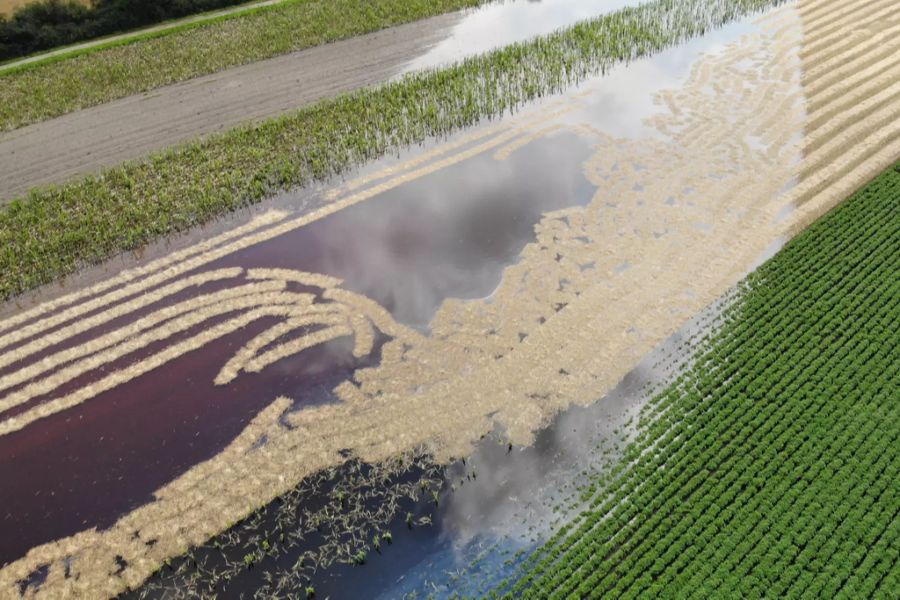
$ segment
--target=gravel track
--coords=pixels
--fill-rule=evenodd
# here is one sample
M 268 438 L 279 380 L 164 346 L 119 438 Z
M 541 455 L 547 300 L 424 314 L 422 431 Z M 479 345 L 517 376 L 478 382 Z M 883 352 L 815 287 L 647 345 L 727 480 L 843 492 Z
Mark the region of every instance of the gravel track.
M 0 205 L 36 186 L 59 183 L 130 160 L 136 159 L 151 152 L 231 128 L 241 123 L 272 117 L 326 98 L 384 81 L 400 72 L 409 60 L 441 40 L 461 16 L 456 13 L 436 17 L 238 67 L 90 108 L 0 135 Z

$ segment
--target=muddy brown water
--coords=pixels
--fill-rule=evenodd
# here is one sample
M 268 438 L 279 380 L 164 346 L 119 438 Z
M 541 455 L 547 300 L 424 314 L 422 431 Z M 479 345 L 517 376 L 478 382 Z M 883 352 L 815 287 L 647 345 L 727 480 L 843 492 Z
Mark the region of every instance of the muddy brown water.
M 648 355 L 608 395 L 586 406 L 576 406 L 558 414 L 546 428 L 539 430 L 531 447 L 508 447 L 501 430 L 496 430 L 477 443 L 473 453 L 446 466 L 437 507 L 426 493 L 417 503 L 404 498 L 387 530 L 392 533 L 392 543 L 383 543 L 378 551 L 368 550 L 365 565 L 336 564 L 317 570 L 311 581 L 318 597 L 333 599 L 443 597 L 481 597 L 515 572 L 517 567 L 554 529 L 554 519 L 570 518 L 580 507 L 578 484 L 590 483 L 592 475 L 600 475 L 617 463 L 621 451 L 635 432 L 636 418 L 660 387 L 668 384 L 693 359 L 698 339 L 714 330 L 712 324 L 726 304 L 718 302 L 698 315 Z M 313 535 L 278 558 L 270 557 L 213 588 L 224 597 L 251 596 L 263 588 L 265 581 L 291 569 L 302 552 L 322 541 Z M 122 599 L 163 598 L 180 588 L 181 581 L 173 572 L 184 561 L 177 558 L 173 567 L 150 579 L 150 585 L 124 595 Z M 240 546 L 225 553 L 206 548 L 192 555 L 208 571 L 224 568 L 224 560 L 241 563 L 246 547 Z M 310 505 L 322 504 L 330 492 L 326 486 L 303 500 Z M 432 525 L 409 527 L 405 513 L 432 518 Z M 261 538 L 277 528 L 270 518 L 257 529 Z M 405 475 L 413 482 L 419 471 L 412 469 Z M 266 511 L 275 512 L 273 502 Z
M 93 527 L 107 527 L 123 514 L 151 500 L 154 490 L 222 449 L 277 395 L 291 396 L 299 406 L 332 401 L 331 389 L 356 369 L 377 363 L 378 347 L 365 359 L 353 359 L 350 343 L 339 339 L 283 360 L 260 373 L 243 375 L 224 387 L 212 384 L 218 371 L 240 345 L 273 323 L 263 320 L 66 411 L 42 419 L 38 428 L 34 426 L 0 437 L 0 480 L 17 482 L 0 490 L 0 564 L 22 557 L 29 548 Z M 544 212 L 590 201 L 594 189 L 582 176 L 581 165 L 590 153 L 586 143 L 572 133 L 559 133 L 518 151 L 502 163 L 485 154 L 404 185 L 280 237 L 227 256 L 206 268 L 234 266 L 295 269 L 341 277 L 345 287 L 381 303 L 398 321 L 424 331 L 441 302 L 447 298 L 481 298 L 489 295 L 499 282 L 503 270 L 533 238 L 533 228 Z M 155 353 L 161 345 L 153 344 L 70 382 L 53 392 L 54 397 L 90 383 L 110 371 Z M 47 399 L 40 397 L 2 416 L 14 415 Z M 186 298 L 197 290 L 173 295 L 166 303 Z M 194 330 L 183 332 L 166 343 L 189 337 Z M 153 303 L 137 314 L 149 313 L 161 306 Z M 115 329 L 117 321 L 104 324 L 103 331 Z M 0 376 L 22 366 L 13 363 Z M 36 358 L 61 348 L 53 345 Z M 209 284 L 200 291 L 217 289 Z
M 280 393 L 295 399 L 296 407 L 336 401 L 330 391 L 358 368 L 379 362 L 379 344 L 365 359 L 353 359 L 349 342 L 335 341 L 285 359 L 260 373 L 242 373 L 231 385 L 216 387 L 211 384 L 222 364 L 248 340 L 275 322 L 263 320 L 75 407 L 0 438 L 0 477 L 16 482 L 15 489 L 0 489 L 0 563 L 22 556 L 30 547 L 95 526 L 106 527 L 122 515 L 150 500 L 153 492 L 195 464 L 218 454 L 264 406 Z M 498 162 L 485 153 L 394 189 L 291 232 L 204 266 L 204 270 L 239 265 L 241 267 L 283 267 L 329 274 L 345 280 L 342 288 L 363 294 L 388 309 L 394 319 L 427 334 L 431 317 L 445 298 L 484 298 L 499 284 L 503 269 L 516 261 L 523 246 L 534 239 L 533 227 L 542 213 L 587 202 L 595 191 L 581 175 L 581 165 L 591 150 L 581 138 L 563 132 L 530 144 Z M 490 532 L 486 544 L 528 549 L 534 544 L 526 534 L 497 543 L 499 523 L 521 524 L 523 518 L 549 519 L 546 507 L 536 500 L 525 513 L 517 499 L 536 498 L 558 481 L 545 475 L 577 456 L 568 442 L 579 443 L 578 425 L 607 426 L 600 414 L 569 411 L 531 449 L 480 448 L 471 460 L 483 463 L 477 485 L 466 485 L 443 500 L 433 528 L 422 528 L 400 539 L 382 556 L 373 555 L 365 567 L 336 566 L 316 584 L 321 597 L 365 597 L 381 592 L 387 599 L 435 585 L 453 588 L 444 572 L 460 569 L 460 555 L 469 559 Z M 643 87 L 622 86 L 614 73 L 607 80 L 616 91 L 591 96 L 590 115 L 618 132 L 629 136 L 648 108 L 640 101 L 651 96 Z M 680 58 L 677 68 L 639 62 L 622 71 L 624 83 L 660 83 L 661 74 L 680 70 L 691 58 Z M 311 198 L 308 192 L 270 203 L 299 213 L 327 203 L 327 195 Z M 106 365 L 107 370 L 118 370 L 161 349 L 154 345 Z M 262 569 L 245 574 L 230 589 L 236 592 L 257 590 Z M 225 287 L 224 283 L 211 283 L 166 299 L 165 304 Z M 103 376 L 99 371 L 55 390 L 54 395 L 90 384 Z M 49 395 L 2 414 L 4 418 L 48 400 Z M 66 342 L 67 346 L 96 337 L 99 327 Z M 136 314 L 102 325 L 113 332 Z M 180 332 L 165 343 L 183 340 L 198 330 Z M 163 306 L 157 302 L 136 313 L 146 314 Z M 0 375 L 14 371 L 22 365 L 10 365 Z M 492 573 L 504 572 L 494 559 Z

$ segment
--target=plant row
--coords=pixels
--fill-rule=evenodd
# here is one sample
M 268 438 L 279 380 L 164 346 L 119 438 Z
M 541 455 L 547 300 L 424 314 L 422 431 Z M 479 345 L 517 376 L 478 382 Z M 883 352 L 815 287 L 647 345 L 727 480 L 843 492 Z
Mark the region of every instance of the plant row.
M 135 35 L 21 65 L 0 73 L 0 131 L 10 130 L 84 108 L 236 66 L 452 11 L 479 5 L 487 0 L 286 0 L 282 3 L 253 8 L 240 12 Z
M 855 597 L 891 597 L 900 555 L 900 498 L 896 484 L 900 467 L 900 346 L 896 342 L 900 308 L 900 167 L 896 165 L 807 230 L 739 286 L 739 296 L 713 340 L 691 368 L 657 398 L 650 410 L 654 415 L 627 453 L 623 474 L 599 492 L 581 519 L 535 554 L 519 581 L 499 593 L 511 597 L 782 597 L 786 598 Z
M 658 0 L 633 8 L 626 8 L 534 40 L 508 46 L 443 69 L 413 74 L 390 84 L 341 96 L 261 124 L 244 127 L 56 188 L 36 190 L 0 210 L 0 297 L 7 298 L 124 251 L 135 249 L 153 240 L 189 228 L 282 191 L 332 176 L 354 165 L 400 148 L 515 110 L 524 103 L 555 92 L 621 62 L 630 61 L 701 34 L 745 14 L 771 6 L 779 0 Z

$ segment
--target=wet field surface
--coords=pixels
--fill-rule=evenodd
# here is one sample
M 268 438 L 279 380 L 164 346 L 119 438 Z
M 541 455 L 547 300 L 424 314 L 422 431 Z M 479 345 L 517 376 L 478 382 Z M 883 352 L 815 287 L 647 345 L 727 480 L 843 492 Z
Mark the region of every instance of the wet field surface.
M 281 115 L 364 87 L 376 85 L 419 69 L 436 67 L 544 33 L 624 6 L 638 4 L 638 0 L 511 0 L 473 10 L 450 13 L 228 69 L 73 112 L 0 135 L 0 205 L 42 184 L 66 182 L 200 137 L 212 135 L 243 124 Z
M 28 548 L 87 528 L 108 526 L 121 514 L 151 499 L 152 492 L 189 466 L 216 454 L 274 395 L 288 395 L 300 406 L 332 401 L 330 390 L 357 369 L 377 363 L 377 356 L 354 358 L 346 342 L 338 340 L 277 363 L 273 369 L 239 378 L 227 386 L 214 386 L 216 375 L 240 341 L 269 325 L 264 320 L 178 361 L 170 363 L 71 410 L 43 420 L 39 436 L 29 428 L 0 438 L 0 479 L 19 482 L 0 491 L 0 505 L 8 512 L 0 533 L 0 563 L 20 557 Z M 415 181 L 278 238 L 210 263 L 207 268 L 288 268 L 340 277 L 345 288 L 364 294 L 388 310 L 397 321 L 425 331 L 437 307 L 447 298 L 479 298 L 489 295 L 498 284 L 502 271 L 531 239 L 534 226 L 544 212 L 588 202 L 594 191 L 580 171 L 587 147 L 571 134 L 562 134 L 519 151 L 498 168 L 491 156 L 483 156 Z M 79 389 L 105 373 L 152 354 L 157 348 L 153 345 L 106 364 L 104 370 L 74 378 L 53 391 L 56 396 Z M 41 402 L 40 395 L 3 416 L 18 414 Z M 188 298 L 186 292 L 166 298 L 167 304 Z M 39 360 L 53 353 L 53 345 L 33 358 Z M 550 162 L 559 166 L 547 174 L 539 170 Z M 121 324 L 114 319 L 103 326 L 110 332 Z M 153 303 L 142 310 L 145 315 L 160 307 Z M 2 377 L 18 367 L 14 363 L 0 372 Z
M 582 85 L 562 103 L 553 98 L 533 111 L 378 162 L 317 191 L 284 195 L 265 206 L 283 211 L 272 223 L 224 222 L 192 237 L 150 248 L 143 259 L 123 259 L 130 269 L 185 253 L 167 267 L 175 279 L 154 281 L 152 272 L 85 295 L 71 306 L 97 305 L 69 315 L 70 306 L 55 307 L 0 333 L 26 332 L 0 350 L 0 479 L 17 483 L 0 489 L 0 565 L 20 559 L 32 548 L 95 527 L 104 532 L 133 510 L 155 501 L 160 489 L 226 449 L 277 396 L 291 399 L 281 425 L 293 432 L 304 410 L 345 405 L 348 386 L 366 390 L 366 376 L 393 364 L 420 341 L 447 335 L 434 327 L 448 307 L 487 311 L 507 300 L 510 271 L 525 264 L 525 252 L 546 243 L 547 216 L 591 210 L 620 237 L 575 237 L 612 266 L 595 281 L 634 277 L 645 265 L 623 249 L 631 226 L 653 241 L 663 237 L 642 221 L 623 225 L 612 181 L 622 170 L 636 173 L 632 191 L 638 198 L 649 163 L 622 150 L 630 138 L 662 136 L 647 121 L 663 110 L 654 94 L 683 81 L 702 52 L 714 53 L 753 28 L 747 20 Z M 344 598 L 479 594 L 511 573 L 523 557 L 577 509 L 580 478 L 607 470 L 633 431 L 630 426 L 648 398 L 647 389 L 665 382 L 689 357 L 683 343 L 707 326 L 703 314 L 680 330 L 685 315 L 674 311 L 668 331 L 679 330 L 640 361 L 608 395 L 589 391 L 537 432 L 532 445 L 512 444 L 499 424 L 462 460 L 444 465 L 421 453 L 412 468 L 393 472 L 384 489 L 415 488 L 424 479 L 436 481 L 419 494 L 397 494 L 387 522 L 376 529 L 391 536 L 374 551 L 371 539 L 363 564 L 334 563 L 315 570 L 316 597 Z M 473 12 L 455 42 L 462 45 L 500 15 L 522 18 L 512 29 L 542 34 L 590 11 L 613 10 L 623 3 L 560 0 L 559 4 L 514 2 Z M 244 563 L 248 550 L 243 542 L 223 552 L 205 545 L 189 558 L 180 558 L 130 597 L 167 597 L 181 588 L 194 560 L 212 568 Z M 325 543 L 325 536 L 312 534 L 285 551 L 241 569 L 215 592 L 252 595 L 268 577 L 290 571 L 300 555 Z M 381 467 L 353 458 L 291 500 L 308 509 L 326 507 L 341 485 L 361 471 L 374 478 Z M 252 548 L 278 527 L 274 515 L 284 500 L 266 501 Z M 666 199 L 663 210 L 693 215 L 690 187 Z M 438 354 L 409 369 L 453 370 L 455 363 Z M 90 283 L 129 273 L 114 264 L 86 274 Z M 441 64 L 455 49 L 437 45 L 427 65 Z M 241 227 L 249 228 L 217 246 L 190 252 Z M 681 225 L 662 211 L 661 223 L 672 230 Z M 690 226 L 705 233 L 718 227 L 700 220 Z M 774 252 L 784 237 L 774 237 L 762 258 Z M 521 344 L 531 333 L 524 323 L 515 342 Z M 637 324 L 617 335 L 643 335 Z M 621 156 L 606 172 L 605 158 Z M 460 353 L 479 350 L 475 340 Z M 649 210 L 639 198 L 634 210 Z M 536 269 L 534 279 L 552 278 Z M 438 151 L 456 143 L 452 154 Z
M 480 597 L 513 573 L 527 555 L 584 505 L 583 489 L 579 484 L 608 472 L 617 463 L 620 453 L 634 434 L 641 409 L 688 364 L 702 336 L 711 332 L 710 325 L 722 307 L 718 304 L 698 315 L 641 361 L 617 387 L 598 401 L 561 412 L 547 427 L 538 432 L 532 445 L 522 447 L 509 444 L 500 429 L 485 435 L 470 455 L 442 467 L 421 456 L 415 466 L 382 483 L 386 487 L 412 482 L 414 487 L 426 482 L 429 493 L 400 501 L 396 517 L 378 530 L 381 540 L 377 550 L 369 548 L 361 564 L 336 563 L 316 570 L 312 581 L 318 597 L 343 598 L 405 598 L 458 595 Z M 183 595 L 187 579 L 181 572 L 195 573 L 197 562 L 208 572 L 227 571 L 227 564 L 240 564 L 235 577 L 203 589 L 229 595 L 254 596 L 269 582 L 292 570 L 302 554 L 326 542 L 323 535 L 312 535 L 278 556 L 268 556 L 247 569 L 242 563 L 246 550 L 254 545 L 251 535 L 237 527 L 233 535 L 246 542 L 227 551 L 207 545 L 154 576 L 146 586 L 122 598 L 162 598 L 174 593 Z M 327 481 L 309 485 L 300 503 L 319 508 L 334 498 L 336 484 L 358 471 L 370 473 L 377 470 L 352 458 Z M 282 499 L 262 509 L 268 518 L 250 519 L 256 523 L 250 530 L 267 539 L 287 525 L 277 519 Z M 370 501 L 365 508 L 376 511 L 379 503 Z
M 437 68 L 452 62 L 541 35 L 545 35 L 580 21 L 592 18 L 629 6 L 636 6 L 639 2 L 630 0 L 508 0 L 504 2 L 489 4 L 477 9 L 465 12 L 458 22 L 446 31 L 446 37 L 409 62 L 404 68 L 404 72 L 428 68 Z

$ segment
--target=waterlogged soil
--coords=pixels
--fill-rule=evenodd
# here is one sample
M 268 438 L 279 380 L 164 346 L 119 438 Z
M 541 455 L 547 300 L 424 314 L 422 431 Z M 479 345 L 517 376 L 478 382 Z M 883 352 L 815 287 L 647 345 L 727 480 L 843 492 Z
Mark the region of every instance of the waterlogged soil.
M 378 364 L 378 346 L 370 356 L 355 357 L 347 340 L 335 340 L 278 362 L 270 369 L 238 378 L 227 386 L 214 386 L 217 373 L 243 341 L 271 324 L 262 320 L 182 358 L 132 380 L 70 410 L 43 419 L 40 424 L 0 437 L 0 480 L 17 482 L 0 490 L 0 502 L 6 517 L 0 521 L 0 564 L 20 557 L 31 547 L 92 527 L 108 527 L 122 514 L 151 500 L 153 491 L 195 463 L 213 456 L 245 427 L 248 421 L 277 395 L 289 396 L 300 406 L 336 401 L 330 390 L 358 369 Z M 594 188 L 583 176 L 581 166 L 589 152 L 587 145 L 571 133 L 561 133 L 523 149 L 502 164 L 485 155 L 411 182 L 286 235 L 218 260 L 208 268 L 288 268 L 342 278 L 345 287 L 378 302 L 399 322 L 424 331 L 439 305 L 447 298 L 481 298 L 491 294 L 504 270 L 533 238 L 533 228 L 544 212 L 589 202 Z M 55 397 L 85 387 L 109 372 L 151 355 L 160 346 L 152 344 L 60 385 L 51 394 Z M 3 414 L 4 418 L 25 412 L 48 398 L 39 396 Z M 115 330 L 123 322 L 113 320 L 83 335 Z M 32 358 L 39 360 L 62 348 L 53 345 Z M 187 291 L 164 300 L 170 304 L 189 298 Z M 159 309 L 155 302 L 128 319 Z M 10 374 L 18 365 L 0 369 L 0 376 Z M 85 341 L 75 336 L 70 344 Z
M 775 196 L 765 185 L 758 196 L 740 196 L 759 172 L 770 172 L 776 192 L 785 185 L 776 166 L 790 164 L 791 149 L 775 143 L 771 158 L 749 162 L 752 173 L 729 184 L 737 190 L 719 197 L 714 185 L 729 176 L 711 166 L 727 152 L 759 152 L 748 148 L 688 148 L 697 139 L 711 139 L 757 117 L 750 113 L 736 126 L 712 119 L 741 92 L 713 92 L 707 104 L 691 104 L 677 96 L 654 96 L 663 88 L 678 88 L 690 72 L 690 95 L 699 94 L 707 71 L 724 86 L 736 59 L 715 56 L 699 71 L 690 71 L 702 51 L 715 51 L 753 28 L 746 21 L 585 84 L 565 99 L 550 99 L 516 117 L 386 159 L 316 193 L 289 194 L 266 205 L 283 210 L 268 223 L 223 222 L 199 234 L 89 273 L 85 279 L 94 282 L 154 258 L 207 249 L 204 235 L 236 233 L 230 250 L 195 268 L 179 257 L 178 280 L 218 273 L 223 275 L 159 297 L 154 283 L 108 305 L 140 307 L 105 318 L 76 335 L 61 336 L 62 324 L 50 324 L 0 350 L 14 353 L 41 338 L 48 341 L 39 351 L 0 367 L 0 383 L 64 349 L 82 347 L 179 303 L 238 291 L 276 303 L 327 304 L 336 311 L 316 321 L 291 312 L 293 342 L 320 337 L 322 342 L 253 366 L 280 348 L 269 335 L 286 317 L 275 313 L 225 330 L 224 334 L 147 371 L 148 361 L 228 323 L 237 312 L 206 303 L 209 319 L 181 327 L 174 316 L 160 322 L 171 334 L 125 351 L 127 337 L 96 353 L 107 360 L 43 388 L 24 380 L 2 391 L 0 419 L 0 477 L 17 485 L 0 489 L 0 564 L 23 556 L 29 548 L 94 527 L 121 537 L 116 519 L 140 506 L 170 506 L 181 487 L 153 497 L 168 482 L 186 477 L 240 440 L 278 395 L 292 399 L 282 416 L 251 445 L 263 451 L 286 440 L 351 436 L 340 428 L 359 432 L 358 439 L 336 447 L 354 453 L 356 441 L 381 458 L 415 447 L 402 428 L 386 442 L 387 452 L 370 450 L 382 432 L 361 429 L 379 416 L 376 409 L 352 422 L 333 419 L 334 430 L 305 429 L 304 415 L 378 404 L 383 396 L 407 402 L 444 378 L 467 376 L 479 351 L 502 366 L 508 349 L 560 348 L 543 361 L 521 361 L 528 369 L 481 380 L 428 401 L 453 400 L 409 425 L 442 435 L 442 419 L 457 419 L 438 447 L 463 448 L 468 461 L 449 464 L 436 508 L 425 497 L 402 502 L 392 525 L 393 543 L 369 554 L 364 566 L 343 565 L 319 571 L 315 585 L 319 597 L 396 597 L 419 590 L 475 589 L 444 571 L 471 573 L 477 585 L 497 580 L 577 505 L 579 481 L 608 467 L 630 434 L 626 426 L 646 399 L 645 390 L 678 370 L 685 329 L 660 347 L 657 343 L 724 290 L 709 278 L 735 279 L 784 239 L 747 217 L 759 233 L 749 243 L 742 223 L 750 199 Z M 535 404 L 513 404 L 513 413 L 530 417 L 524 426 L 482 398 L 545 375 L 528 396 Z M 261 565 L 237 577 L 230 591 L 254 591 L 269 568 Z M 705 135 L 679 136 L 675 145 L 656 145 L 672 122 Z M 510 305 L 511 321 L 483 327 L 475 318 Z M 245 498 L 273 497 L 236 478 L 232 484 Z M 532 410 L 539 405 L 551 415 L 573 404 L 590 405 L 561 413 L 549 426 Z M 579 314 L 549 338 L 538 326 Z M 231 372 L 225 367 L 247 350 L 248 340 L 262 340 Z M 639 294 L 651 280 L 666 293 L 649 299 Z M 61 360 L 40 375 L 50 379 L 72 365 Z M 678 111 L 692 106 L 682 121 L 664 116 L 674 100 Z M 470 452 L 470 443 L 493 422 L 501 424 Z M 640 364 L 601 402 L 591 403 L 635 365 Z M 203 525 L 194 544 L 226 526 L 216 521 L 215 527 Z M 533 444 L 508 446 L 510 441 L 537 430 Z M 407 528 L 405 511 L 433 522 Z M 272 572 L 289 567 L 294 553 L 270 564 Z M 115 388 L 101 389 L 105 378 L 125 374 Z M 477 405 L 474 425 L 458 418 Z M 99 305 L 79 317 L 88 320 L 102 313 Z M 74 401 L 45 413 L 61 396 Z M 250 211 L 247 219 L 267 219 L 268 212 Z M 91 291 L 86 302 L 109 294 Z
M 638 418 L 656 391 L 667 385 L 689 364 L 705 335 L 713 334 L 725 303 L 719 302 L 703 311 L 642 360 L 609 394 L 587 406 L 575 406 L 557 415 L 547 427 L 538 432 L 532 446 L 512 446 L 499 428 L 484 436 L 469 456 L 442 467 L 423 456 L 413 468 L 381 485 L 428 481 L 427 493 L 399 501 L 393 520 L 378 530 L 381 541 L 377 550 L 349 530 L 343 540 L 365 549 L 362 565 L 339 561 L 312 573 L 308 581 L 319 597 L 384 599 L 426 597 L 481 596 L 516 571 L 521 562 L 564 522 L 572 518 L 585 503 L 587 487 L 615 467 L 622 450 L 637 431 Z M 196 562 L 207 572 L 225 572 L 229 565 L 240 564 L 235 577 L 211 585 L 207 578 L 198 578 L 223 596 L 252 595 L 271 581 L 294 569 L 299 557 L 323 544 L 322 536 L 310 536 L 283 554 L 262 558 L 246 569 L 242 563 L 247 549 L 255 547 L 254 539 L 269 539 L 286 525 L 270 517 L 251 530 L 239 527 L 214 538 L 213 543 L 176 560 L 140 588 L 122 598 L 157 598 L 185 596 L 185 582 L 197 573 Z M 303 497 L 304 506 L 325 506 L 334 496 L 334 485 L 314 485 L 315 491 Z M 230 551 L 214 549 L 215 540 L 225 540 L 237 535 L 245 544 L 233 544 Z M 350 464 L 352 470 L 377 470 L 349 461 L 329 483 L 339 481 Z M 271 516 L 278 513 L 280 498 L 262 510 Z M 366 503 L 362 510 L 378 511 L 378 503 Z M 429 490 L 438 491 L 436 502 Z
M 441 65 L 550 31 L 628 5 L 637 5 L 639 0 L 548 0 L 537 4 L 530 0 L 514 0 L 476 10 L 444 15 L 238 67 L 97 106 L 0 135 L 0 203 L 6 202 L 35 186 L 67 181 L 192 139 L 225 130 L 245 122 L 268 118 L 359 88 L 374 85 L 413 70 Z
M 415 57 L 404 66 L 404 72 L 422 69 L 439 67 L 463 58 L 542 35 L 548 34 L 582 20 L 588 19 L 626 7 L 640 4 L 633 0 L 508 0 L 492 3 L 468 12 L 448 30 L 445 38 L 436 43 L 420 56 Z

